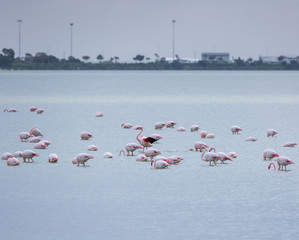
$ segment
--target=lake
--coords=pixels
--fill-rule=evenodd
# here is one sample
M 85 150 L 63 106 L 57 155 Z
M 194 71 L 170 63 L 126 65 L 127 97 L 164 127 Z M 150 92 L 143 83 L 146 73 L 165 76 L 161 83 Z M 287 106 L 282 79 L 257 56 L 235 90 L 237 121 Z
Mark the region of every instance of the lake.
M 299 177 L 298 146 L 291 148 L 281 147 L 286 142 L 299 142 L 299 71 L 197 71 L 0 71 L 0 87 L 1 153 L 30 149 L 40 154 L 33 163 L 23 163 L 16 167 L 8 167 L 5 160 L 0 160 L 0 203 L 1 239 L 71 239 L 123 239 L 162 240 L 205 239 L 299 239 Z M 127 143 L 134 142 L 139 131 L 121 128 L 121 122 L 144 126 L 143 136 L 159 133 L 163 138 L 154 147 L 162 152 L 162 156 L 178 155 L 184 157 L 183 161 L 166 169 L 154 169 L 149 162 L 136 162 L 136 156 L 142 152 L 137 150 L 132 157 L 118 155 Z M 202 141 L 219 152 L 236 152 L 238 156 L 230 162 L 213 166 L 201 160 L 201 152 L 189 151 L 197 141 Z M 296 164 L 289 165 L 286 171 L 268 170 L 269 161 L 263 161 L 263 150 L 272 147 L 279 155 L 289 157 Z M 45 150 L 34 149 L 32 143 L 19 141 L 19 132 L 27 131 L 36 126 L 52 144 Z M 86 167 L 73 165 L 71 160 L 80 152 L 90 153 L 95 157 L 87 162 Z M 175 128 L 154 129 L 155 122 L 176 121 Z M 217 136 L 213 139 L 201 139 L 199 133 L 202 129 Z M 88 131 L 95 136 L 87 141 L 80 140 L 81 131 Z M 55 152 L 60 160 L 55 164 L 48 163 L 48 155 Z M 28 110 L 32 105 L 45 109 L 44 113 L 39 115 Z M 243 130 L 238 134 L 232 134 L 230 127 L 238 124 Z M 267 137 L 266 131 L 271 128 L 278 130 L 276 137 Z M 87 152 L 87 145 L 96 144 L 100 149 L 95 152 Z M 189 127 L 194 124 L 202 128 L 197 132 L 191 132 Z M 113 152 L 114 159 L 103 158 L 104 152 Z M 249 135 L 259 139 L 255 142 L 244 141 Z M 2 112 L 6 108 L 13 108 L 19 111 L 14 113 Z M 98 118 L 93 115 L 101 110 L 105 117 Z M 185 127 L 187 131 L 179 132 L 176 127 Z

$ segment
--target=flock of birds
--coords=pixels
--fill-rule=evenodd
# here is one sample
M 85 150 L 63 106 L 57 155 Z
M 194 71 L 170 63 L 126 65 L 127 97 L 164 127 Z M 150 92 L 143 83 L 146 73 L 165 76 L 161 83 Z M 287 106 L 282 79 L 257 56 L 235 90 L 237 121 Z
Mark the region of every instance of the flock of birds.
M 134 126 L 129 123 L 122 123 L 121 126 L 124 129 L 132 129 L 140 131 L 136 138 L 139 144 L 133 142 L 126 144 L 124 150 L 120 150 L 119 155 L 134 156 L 134 152 L 138 149 L 142 149 L 142 154 L 136 156 L 136 161 L 150 161 L 153 168 L 158 169 L 167 168 L 173 164 L 178 164 L 185 158 L 175 155 L 167 157 L 162 156 L 160 151 L 152 147 L 156 143 L 163 137 L 158 134 L 153 134 L 147 137 L 141 135 L 143 131 L 143 126 Z M 222 152 L 216 152 L 215 147 L 209 147 L 206 143 L 199 141 L 194 143 L 194 148 L 188 149 L 191 151 L 198 151 L 202 152 L 201 159 L 210 165 L 214 164 L 215 165 L 219 162 L 232 161 L 232 158 L 236 158 L 237 154 L 233 152 L 226 153 Z M 18 151 L 14 153 L 6 152 L 1 155 L 2 160 L 6 160 L 8 166 L 17 166 L 22 163 L 17 159 L 19 158 L 23 159 L 23 162 L 34 162 L 33 158 L 40 156 L 39 154 L 32 150 L 26 150 L 24 151 Z M 38 128 L 34 127 L 28 132 L 21 132 L 19 135 L 20 141 L 34 143 L 34 149 L 45 149 L 52 143 L 43 139 L 43 134 Z M 277 152 L 272 149 L 265 149 L 263 153 L 264 160 L 272 160 L 277 157 L 278 170 L 286 170 L 286 166 L 294 163 L 291 159 L 285 156 L 279 156 Z M 80 153 L 71 160 L 73 164 L 85 166 L 85 163 L 90 159 L 94 158 L 91 154 L 85 153 Z M 155 130 L 162 130 L 164 127 L 169 128 L 174 128 L 177 123 L 173 121 L 165 122 L 157 122 L 155 125 Z M 215 138 L 215 134 L 203 130 L 199 132 L 202 139 Z M 84 131 L 80 134 L 81 140 L 88 140 L 94 137 L 89 131 Z M 58 155 L 55 153 L 51 153 L 48 157 L 48 163 L 58 163 Z M 267 137 L 273 137 L 279 133 L 273 129 L 267 129 Z M 39 114 L 44 113 L 43 109 L 35 107 L 30 107 L 30 111 Z M 231 129 L 232 134 L 238 134 L 242 129 L 238 126 L 232 126 Z M 199 125 L 193 125 L 189 128 L 191 132 L 196 132 L 200 130 Z M 282 147 L 295 147 L 298 143 L 290 142 L 286 142 Z M 95 145 L 89 145 L 87 149 L 90 151 L 97 151 L 98 147 Z M 103 156 L 105 158 L 112 158 L 115 156 L 110 152 L 105 152 Z M 254 142 L 258 140 L 256 137 L 247 137 L 246 141 Z M 14 107 L 9 109 L 4 109 L 4 112 L 18 112 Z M 105 113 L 97 112 L 94 117 L 103 117 Z M 276 171 L 275 163 L 271 162 L 268 167 L 269 170 L 273 166 Z M 176 131 L 186 131 L 185 127 L 178 127 Z

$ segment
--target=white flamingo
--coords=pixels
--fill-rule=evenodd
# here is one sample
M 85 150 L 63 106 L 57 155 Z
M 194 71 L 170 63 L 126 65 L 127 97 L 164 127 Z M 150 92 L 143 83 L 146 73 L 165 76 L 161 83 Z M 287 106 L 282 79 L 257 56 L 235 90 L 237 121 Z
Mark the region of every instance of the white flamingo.
M 89 159 L 93 159 L 95 158 L 91 155 L 86 153 L 79 153 L 76 157 L 77 165 L 78 167 L 80 163 L 81 164 L 84 166 L 85 166 L 85 164 Z
M 243 130 L 238 126 L 232 126 L 231 128 L 232 134 L 238 134 L 240 133 L 238 132 Z
M 130 155 L 129 153 L 131 152 L 131 156 L 135 155 L 132 153 L 138 149 L 142 149 L 142 147 L 135 143 L 128 143 L 127 145 L 126 143 L 125 149 L 127 152 L 127 156 L 129 156 Z M 122 153 L 125 155 L 124 149 L 123 151 L 122 149 L 119 153 L 120 156 L 121 154 Z
M 279 133 L 275 130 L 273 129 L 268 129 L 267 132 L 267 137 L 273 137 L 277 134 Z
M 162 129 L 166 124 L 162 122 L 157 122 L 155 125 L 155 129 L 158 130 L 162 130 Z
M 272 149 L 265 149 L 263 153 L 263 156 L 264 160 L 268 160 L 266 159 L 273 160 L 271 159 L 275 157 L 279 157 L 279 156 L 276 151 L 275 151 Z
M 218 160 L 222 160 L 220 156 L 214 152 L 208 152 L 206 151 L 208 150 L 204 149 L 202 155 L 201 154 L 201 159 L 204 161 L 209 162 L 209 164 L 210 166 L 212 161 L 213 162 L 215 166 Z
M 84 140 L 89 140 L 89 139 L 94 137 L 91 133 L 87 131 L 83 131 L 80 135 L 81 139 Z
M 286 167 L 287 165 L 291 164 L 295 164 L 294 162 L 290 160 L 290 158 L 284 156 L 280 156 L 279 158 L 278 156 L 277 162 L 278 166 L 278 170 L 283 170 L 283 167 L 285 167 L 285 171 L 287 170 Z M 269 170 L 273 164 L 275 171 L 276 169 L 275 165 L 274 163 L 270 163 L 268 167 Z
M 41 155 L 39 155 L 39 154 L 31 150 L 25 150 L 25 152 L 24 150 L 22 154 L 23 160 L 25 163 L 27 158 L 29 163 L 29 160 L 31 160 L 31 162 L 34 162 L 33 158 Z
M 10 157 L 7 161 L 7 165 L 10 166 L 19 166 L 17 165 L 21 164 L 21 162 L 15 158 L 13 156 L 11 159 Z
M 58 155 L 54 153 L 53 153 L 49 155 L 48 158 L 48 162 L 51 163 L 57 163 L 58 159 Z

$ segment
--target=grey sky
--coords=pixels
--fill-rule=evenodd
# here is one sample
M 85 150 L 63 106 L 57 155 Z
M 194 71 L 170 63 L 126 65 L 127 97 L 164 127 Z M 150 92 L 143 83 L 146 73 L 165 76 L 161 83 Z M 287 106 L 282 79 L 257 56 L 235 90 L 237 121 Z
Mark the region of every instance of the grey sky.
M 73 22 L 73 55 L 81 60 L 83 55 L 89 55 L 93 61 L 100 52 L 106 59 L 117 56 L 124 61 L 129 61 L 138 54 L 142 54 L 154 60 L 154 53 L 167 57 L 172 57 L 172 20 L 176 19 L 175 28 L 176 53 L 181 57 L 194 58 L 195 53 L 199 59 L 202 52 L 229 52 L 231 56 L 235 58 L 240 57 L 246 59 L 250 57 L 256 59 L 261 55 L 269 55 L 273 56 L 284 55 L 295 56 L 299 55 L 299 37 L 298 28 L 299 0 L 0 0 L 0 51 L 4 48 L 13 48 L 18 56 L 18 26 L 17 19 L 22 19 L 22 57 L 27 53 L 45 52 L 61 58 L 70 56 L 70 23 Z

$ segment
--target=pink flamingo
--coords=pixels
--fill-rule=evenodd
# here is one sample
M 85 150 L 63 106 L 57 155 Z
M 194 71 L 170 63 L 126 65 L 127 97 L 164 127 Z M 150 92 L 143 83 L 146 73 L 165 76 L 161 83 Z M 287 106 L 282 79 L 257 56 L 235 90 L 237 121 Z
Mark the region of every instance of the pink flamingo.
M 24 150 L 22 154 L 23 160 L 25 163 L 27 158 L 29 163 L 29 160 L 31 160 L 31 162 L 34 162 L 33 158 L 41 155 L 39 155 L 39 154 L 31 150 L 25 150 L 25 152 Z
M 174 128 L 174 125 L 176 125 L 176 122 L 172 121 L 167 121 L 166 123 L 166 127 L 169 128 Z
M 103 155 L 104 158 L 113 158 L 113 154 L 109 152 L 105 152 Z
M 121 127 L 125 129 L 130 129 L 132 126 L 132 124 L 128 123 L 123 123 L 122 122 Z
M 143 130 L 142 128 L 140 132 L 136 137 L 137 141 L 145 148 L 151 147 L 153 145 L 151 144 L 157 141 L 157 140 L 151 137 L 147 137 L 141 136 L 141 134 L 143 131 Z
M 37 114 L 42 114 L 44 111 L 44 109 L 40 108 L 39 107 L 36 111 Z
M 139 155 L 136 157 L 136 161 L 143 162 L 149 161 L 148 160 L 148 158 L 144 155 Z
M 7 161 L 7 166 L 19 166 L 17 165 L 21 164 L 21 162 L 15 158 L 13 157 L 14 158 L 9 158 Z
M 190 128 L 191 132 L 195 132 L 199 130 L 201 128 L 197 125 L 192 125 Z
M 145 151 L 145 156 L 151 158 L 152 161 L 153 157 L 157 156 L 158 155 L 162 153 L 160 151 L 153 148 L 149 149 Z
M 210 133 L 206 135 L 206 138 L 212 139 L 216 137 L 216 135 L 212 133 Z
M 142 130 L 144 128 L 141 126 L 137 125 L 132 128 L 135 130 Z
M 160 169 L 167 168 L 171 165 L 170 164 L 163 160 L 156 160 L 152 159 L 151 162 L 151 167 L 154 163 L 154 168 L 156 169 Z
M 267 137 L 271 137 L 269 136 L 273 137 L 277 134 L 279 133 L 275 130 L 273 129 L 268 129 L 267 132 Z
M 49 146 L 47 144 L 41 141 L 39 142 L 34 144 L 34 148 L 37 149 L 45 149 Z
M 157 122 L 155 125 L 155 129 L 158 130 L 162 130 L 162 129 L 166 124 L 162 122 Z
M 201 154 L 201 159 L 204 161 L 209 162 L 209 164 L 210 166 L 212 161 L 214 164 L 215 166 L 218 160 L 222 160 L 220 156 L 214 152 L 210 152 L 211 150 L 211 148 L 209 152 L 208 153 L 206 149 L 204 149 L 202 155 Z
M 178 126 L 177 131 L 180 131 L 183 132 L 187 130 L 183 127 L 179 127 Z
M 221 163 L 225 163 L 223 162 L 227 160 L 232 161 L 232 158 L 228 156 L 229 155 L 223 152 L 217 152 L 217 153 L 221 158 Z
M 13 154 L 15 158 L 22 158 L 22 151 L 17 151 Z
M 97 112 L 95 115 L 95 117 L 103 117 L 104 115 L 105 114 L 101 112 Z
M 79 164 L 83 164 L 84 167 L 85 165 L 85 161 L 86 163 L 89 159 L 93 159 L 95 158 L 91 155 L 86 153 L 80 153 L 76 156 L 77 166 L 79 166 Z
M 277 162 L 278 166 L 278 170 L 283 170 L 283 167 L 285 167 L 285 171 L 287 170 L 286 167 L 287 165 L 291 164 L 295 164 L 294 162 L 289 159 L 289 158 L 284 156 L 280 156 L 279 158 L 278 156 Z M 274 168 L 275 171 L 276 169 L 275 165 L 274 163 L 270 163 L 268 166 L 268 169 L 271 169 L 272 164 Z
M 263 153 L 264 160 L 267 160 L 267 158 L 270 160 L 275 157 L 279 157 L 279 155 L 272 149 L 265 149 Z
M 82 140 L 89 140 L 89 139 L 94 137 L 92 134 L 87 131 L 83 131 L 80 135 L 80 136 Z
M 98 149 L 99 148 L 95 145 L 90 145 L 87 147 L 88 151 L 97 151 Z
M 201 138 L 206 138 L 206 137 L 208 133 L 207 131 L 202 130 L 200 133 Z
M 158 140 L 163 139 L 163 137 L 158 134 L 153 134 L 148 137 L 155 139 L 156 141 L 160 141 Z
M 30 109 L 31 112 L 33 112 L 37 110 L 38 108 L 39 107 L 31 106 Z
M 237 154 L 234 152 L 229 152 L 228 155 L 232 158 L 237 158 Z
M 138 149 L 142 149 L 142 147 L 135 143 L 130 143 L 126 144 L 125 148 L 127 152 L 127 156 L 129 156 L 130 155 L 129 153 L 131 152 L 131 156 L 133 156 L 133 152 Z M 119 153 L 120 156 L 121 154 L 122 153 L 125 155 L 124 149 L 123 151 L 122 149 Z
M 33 137 L 28 141 L 31 143 L 36 143 L 41 141 L 42 139 L 38 137 Z
M 48 162 L 51 163 L 57 163 L 58 159 L 58 158 L 57 154 L 53 153 L 49 155 L 48 158 Z
M 231 128 L 232 134 L 238 134 L 240 133 L 238 132 L 243 130 L 238 126 L 232 126 Z
M 184 158 L 179 156 L 170 156 L 166 158 L 170 161 L 170 164 L 177 164 L 181 162 Z
M 9 152 L 6 152 L 2 154 L 1 159 L 4 160 L 9 160 L 7 159 L 12 158 L 15 156 Z
M 249 137 L 245 139 L 245 141 L 249 141 L 254 142 L 258 140 L 257 138 L 253 137 Z
M 29 134 L 36 137 L 40 136 L 43 137 L 43 135 L 38 128 L 35 127 L 33 128 L 29 131 Z
M 203 152 L 201 151 L 207 148 L 209 148 L 209 146 L 203 142 L 195 142 L 194 145 L 195 151 L 196 151 L 200 150 L 198 151 Z
M 283 144 L 283 147 L 293 147 L 297 145 L 297 143 L 291 142 L 287 142 Z
M 24 140 L 26 142 L 28 139 L 29 138 L 32 136 L 27 132 L 21 132 L 19 135 L 20 139 L 23 143 Z

